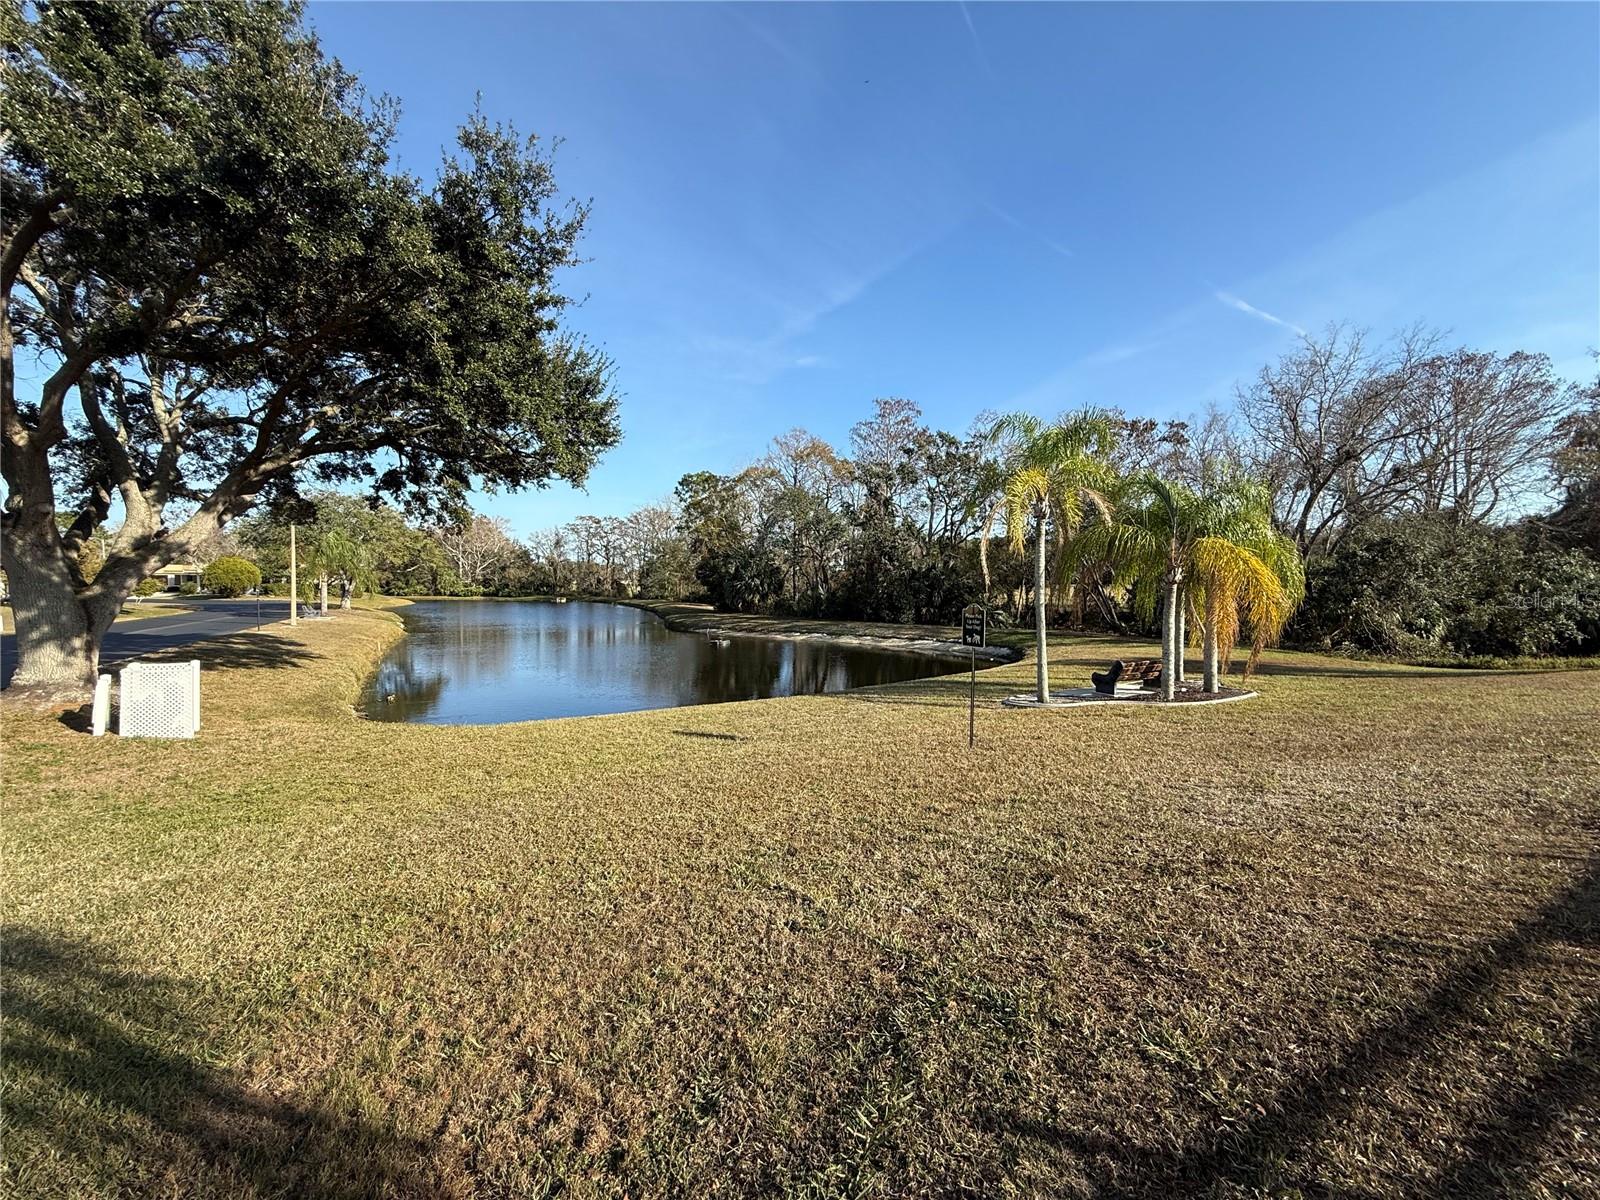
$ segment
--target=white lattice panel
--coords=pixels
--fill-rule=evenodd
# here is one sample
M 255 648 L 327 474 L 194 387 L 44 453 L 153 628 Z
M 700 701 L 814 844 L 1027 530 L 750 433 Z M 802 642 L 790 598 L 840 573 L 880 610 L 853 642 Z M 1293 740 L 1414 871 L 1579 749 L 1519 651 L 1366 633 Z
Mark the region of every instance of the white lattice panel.
M 178 663 L 130 663 L 122 669 L 119 692 L 119 733 L 123 736 L 177 738 L 192 738 L 199 727 L 200 697 L 198 661 Z

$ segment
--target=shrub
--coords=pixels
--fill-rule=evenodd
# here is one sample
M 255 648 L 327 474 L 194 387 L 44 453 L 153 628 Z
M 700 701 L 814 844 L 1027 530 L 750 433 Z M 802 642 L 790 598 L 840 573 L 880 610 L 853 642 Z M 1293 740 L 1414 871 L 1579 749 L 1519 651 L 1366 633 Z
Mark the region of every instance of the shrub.
M 177 591 L 179 595 L 188 596 L 198 595 L 200 589 L 198 585 L 192 582 L 185 582 L 179 585 Z
M 252 561 L 236 556 L 225 556 L 217 559 L 205 569 L 202 578 L 207 590 L 222 596 L 238 596 L 261 584 L 261 571 Z
M 1446 517 L 1414 516 L 1378 522 L 1341 540 L 1332 552 L 1308 564 L 1307 599 L 1291 627 L 1295 641 L 1327 648 L 1342 647 L 1410 657 L 1583 655 L 1600 651 L 1600 565 L 1583 553 L 1549 547 L 1518 530 L 1457 523 Z
M 163 590 L 164 585 L 163 581 L 156 578 L 146 578 L 134 587 L 134 594 L 140 597 L 149 597 Z

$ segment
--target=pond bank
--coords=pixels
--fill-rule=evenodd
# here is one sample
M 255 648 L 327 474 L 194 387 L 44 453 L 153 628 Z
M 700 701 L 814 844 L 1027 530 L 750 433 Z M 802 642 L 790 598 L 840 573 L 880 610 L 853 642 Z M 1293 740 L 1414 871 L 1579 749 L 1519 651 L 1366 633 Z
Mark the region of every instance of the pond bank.
M 819 620 L 799 618 L 773 617 L 720 612 L 708 605 L 683 602 L 618 599 L 612 602 L 654 613 L 671 629 L 733 637 L 829 643 L 945 657 L 972 653 L 974 649 L 961 643 L 956 627 Z M 996 664 L 1020 661 L 1026 651 L 1009 643 L 1016 631 L 1009 631 L 1005 641 L 976 648 L 977 657 Z

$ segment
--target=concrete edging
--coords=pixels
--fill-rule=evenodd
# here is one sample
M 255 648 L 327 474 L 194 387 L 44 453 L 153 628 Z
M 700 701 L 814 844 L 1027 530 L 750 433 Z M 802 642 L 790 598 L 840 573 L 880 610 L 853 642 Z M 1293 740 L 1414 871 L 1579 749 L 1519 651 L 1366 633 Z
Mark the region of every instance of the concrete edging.
M 1093 688 L 1062 692 L 1050 692 L 1050 702 L 1041 703 L 1031 693 L 1019 693 L 1004 698 L 1000 704 L 1006 708 L 1062 709 L 1109 705 L 1137 705 L 1172 709 L 1237 702 L 1257 697 L 1259 693 L 1248 691 L 1233 695 L 1217 696 L 1208 699 L 1165 702 L 1159 699 L 1140 696 L 1106 696 L 1100 693 L 1085 696 L 1082 692 L 1093 692 Z

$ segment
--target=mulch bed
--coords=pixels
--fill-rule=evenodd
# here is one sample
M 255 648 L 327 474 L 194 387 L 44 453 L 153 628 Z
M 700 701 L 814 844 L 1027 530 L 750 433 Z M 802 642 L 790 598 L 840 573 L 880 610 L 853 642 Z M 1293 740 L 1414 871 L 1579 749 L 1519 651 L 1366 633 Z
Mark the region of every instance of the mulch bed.
M 1239 698 L 1251 694 L 1250 690 L 1223 685 L 1216 692 L 1210 693 L 1204 692 L 1199 685 L 1180 685 L 1170 703 L 1190 703 Z M 1159 689 L 1151 689 L 1136 697 L 1129 697 L 1128 699 L 1162 702 Z

